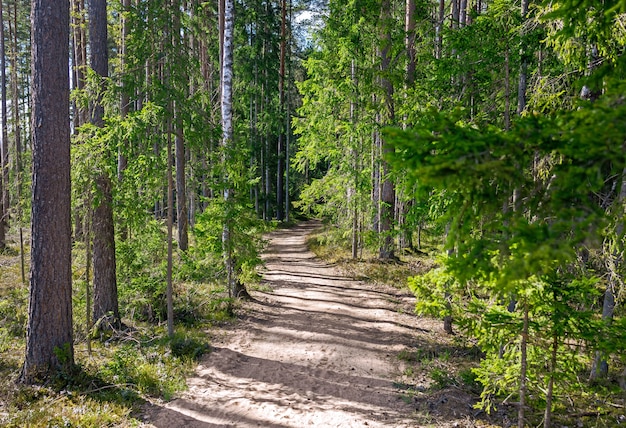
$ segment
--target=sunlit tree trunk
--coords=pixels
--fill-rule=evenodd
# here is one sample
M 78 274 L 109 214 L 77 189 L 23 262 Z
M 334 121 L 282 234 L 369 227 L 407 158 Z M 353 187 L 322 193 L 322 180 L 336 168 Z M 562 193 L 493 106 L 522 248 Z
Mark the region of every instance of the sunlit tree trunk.
M 185 146 L 182 111 L 182 102 L 176 100 L 173 104 L 175 143 L 176 188 L 176 198 L 178 237 L 178 245 L 181 251 L 186 251 L 188 248 L 188 217 L 187 196 L 186 173 L 186 158 L 187 152 Z M 172 46 L 175 52 L 179 52 L 186 48 L 181 39 L 181 26 L 179 13 L 181 5 L 179 0 L 172 0 L 171 7 L 173 14 Z M 171 64 L 171 67 L 180 67 L 180 64 Z
M 22 146 L 21 133 L 22 129 L 21 124 L 20 107 L 19 109 L 20 99 L 18 80 L 18 45 L 17 22 L 18 9 L 17 8 L 17 1 L 13 1 L 13 16 L 8 19 L 11 36 L 11 53 L 10 57 L 11 71 L 12 112 L 13 114 L 13 129 L 15 142 L 14 146 L 15 154 L 15 174 L 17 178 L 17 184 L 18 216 L 21 221 L 21 212 L 19 212 L 21 205 L 21 191 L 23 166 L 22 165 Z M 11 31 L 11 23 L 13 24 Z
M 286 41 L 287 36 L 286 31 L 286 20 L 287 0 L 280 0 L 281 10 L 281 22 L 279 72 L 279 80 L 278 84 L 279 96 L 279 117 L 280 129 L 278 137 L 277 154 L 277 186 L 276 191 L 277 199 L 277 220 L 282 221 L 284 218 L 284 193 L 285 153 L 284 143 L 286 130 L 283 125 L 282 117 L 285 110 L 285 72 L 286 50 Z
M 405 47 L 407 59 L 405 82 L 405 94 L 414 86 L 416 69 L 416 54 L 415 41 L 416 37 L 415 28 L 415 11 L 416 9 L 415 0 L 406 0 L 405 7 Z M 398 246 L 400 250 L 407 248 L 412 246 L 412 238 L 413 230 L 407 227 L 407 218 L 408 212 L 413 202 L 405 200 L 404 192 L 398 191 L 397 202 L 397 215 L 398 225 L 400 233 L 398 241 Z M 403 126 L 407 127 L 406 118 L 403 121 Z
M 438 10 L 436 22 L 435 35 L 435 59 L 442 59 L 443 39 L 443 26 L 445 15 L 445 0 L 439 0 L 438 6 Z
M 122 5 L 123 13 L 121 19 L 122 34 L 121 43 L 120 67 L 122 73 L 127 73 L 128 40 L 130 35 L 130 30 L 126 13 L 130 13 L 131 0 L 123 0 Z M 122 119 L 126 118 L 130 110 L 130 97 L 128 89 L 124 87 L 124 83 L 122 83 L 122 88 L 120 102 L 120 114 Z M 118 181 L 122 181 L 124 171 L 127 167 L 128 160 L 123 150 L 122 145 L 118 149 L 118 166 L 117 170 L 118 174 Z M 129 144 L 126 141 L 125 144 Z
M 101 171 L 96 179 L 96 187 L 98 194 L 98 202 L 93 214 L 93 232 L 94 236 L 93 247 L 94 317 L 100 329 L 115 328 L 119 327 L 120 320 L 117 289 L 114 228 L 112 202 L 112 183 L 111 179 L 106 171 Z M 108 77 L 107 12 L 106 0 L 90 0 L 89 7 L 89 34 L 91 58 L 91 68 L 101 78 Z M 104 108 L 100 94 L 93 101 L 91 116 L 91 122 L 96 126 L 100 127 L 104 126 Z
M 9 153 L 7 105 L 7 90 L 6 67 L 6 49 L 4 25 L 4 12 L 1 0 L 0 2 L 0 21 L 3 25 L 0 25 L 0 75 L 1 97 L 1 108 L 2 120 L 1 125 L 2 129 L 1 133 L 2 141 L 1 145 L 2 159 L 2 179 L 3 183 L 2 190 L 2 215 L 6 224 L 8 222 L 10 206 L 9 177 Z
M 0 0 L 0 82 L 1 104 L 1 140 L 0 144 L 1 162 L 1 173 L 0 194 L 1 198 L 0 205 L 0 248 L 6 247 L 6 238 L 5 236 L 8 218 L 9 207 L 9 164 L 8 141 L 7 106 L 6 63 L 5 35 L 4 28 L 4 19 L 3 2 Z
M 69 2 L 62 0 L 31 0 L 32 78 L 32 116 L 33 168 L 31 228 L 31 274 L 25 359 L 20 378 L 25 383 L 42 382 L 53 370 L 73 365 L 74 359 L 72 314 L 71 231 L 69 80 Z
M 167 216 L 167 257 L 166 280 L 166 292 L 167 320 L 168 336 L 171 338 L 174 334 L 174 321 L 173 298 L 173 209 L 174 199 L 173 195 L 174 189 L 173 177 L 172 146 L 172 126 L 171 119 L 168 119 L 167 148 L 167 201 L 168 205 Z
M 357 149 L 358 142 L 354 141 L 359 137 L 353 137 L 352 145 L 353 171 L 353 188 L 351 192 L 352 196 L 351 205 L 352 203 L 352 237 L 351 241 L 352 253 L 352 259 L 358 259 L 359 213 L 359 187 L 359 165 L 361 153 Z M 353 93 L 350 108 L 350 118 L 353 128 L 356 129 L 357 113 L 358 82 L 356 75 L 356 61 L 352 58 L 351 65 L 351 76 L 353 87 Z
M 221 102 L 222 124 L 222 144 L 224 152 L 224 162 L 229 162 L 228 152 L 232 149 L 233 139 L 233 68 L 234 34 L 234 0 L 225 0 L 224 13 L 224 27 L 222 47 L 223 47 L 221 71 Z M 236 276 L 236 269 L 234 256 L 232 230 L 234 226 L 233 218 L 229 215 L 230 206 L 233 202 L 233 190 L 230 182 L 231 178 L 225 173 L 225 183 L 224 198 L 227 211 L 223 227 L 222 240 L 224 252 L 223 256 L 227 275 L 227 281 L 230 297 L 239 298 L 247 295 L 245 288 L 238 280 Z
M 380 51 L 381 61 L 382 83 L 384 94 L 385 115 L 384 119 L 387 125 L 391 125 L 395 123 L 394 94 L 394 89 L 393 84 L 388 74 L 391 72 L 391 54 L 392 44 L 391 29 L 392 23 L 391 4 L 391 0 L 383 0 L 381 6 L 382 34 L 381 32 L 382 45 Z M 380 232 L 382 236 L 382 243 L 379 250 L 379 258 L 383 260 L 395 259 L 393 230 L 395 207 L 395 187 L 389 175 L 390 170 L 387 162 L 382 159 L 381 194 L 381 203 Z M 393 149 L 388 144 L 383 138 L 382 145 L 382 154 L 383 156 Z

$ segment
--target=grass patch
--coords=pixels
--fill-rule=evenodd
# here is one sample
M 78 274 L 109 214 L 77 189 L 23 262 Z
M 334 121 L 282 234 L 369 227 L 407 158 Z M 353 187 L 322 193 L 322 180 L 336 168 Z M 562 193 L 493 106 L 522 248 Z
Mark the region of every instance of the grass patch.
M 193 372 L 199 358 L 211 351 L 206 331 L 214 325 L 233 320 L 232 303 L 224 286 L 214 283 L 176 281 L 174 288 L 175 335 L 169 339 L 165 326 L 165 297 L 158 288 L 151 288 L 153 284 L 162 283 L 156 276 L 158 269 L 137 278 L 145 282 L 139 284 L 120 281 L 120 310 L 123 315 L 124 328 L 94 340 L 86 326 L 86 293 L 84 265 L 84 250 L 81 245 L 76 245 L 73 252 L 74 263 L 73 302 L 75 366 L 68 372 L 60 373 L 42 386 L 27 386 L 16 383 L 24 360 L 28 304 L 28 287 L 22 284 L 21 277 L 20 257 L 11 251 L 0 254 L 0 403 L 0 427 L 100 427 L 105 426 L 126 427 L 141 426 L 135 412 L 148 400 L 168 400 L 187 388 L 186 380 Z M 149 311 L 152 317 L 144 316 Z
M 418 251 L 407 251 L 400 255 L 397 261 L 382 261 L 378 259 L 377 249 L 372 246 L 359 250 L 359 257 L 353 260 L 352 256 L 350 236 L 335 228 L 326 227 L 310 235 L 307 241 L 308 247 L 317 257 L 338 266 L 343 275 L 370 283 L 390 285 L 396 288 L 406 288 L 408 278 L 432 269 L 435 265 L 434 261 L 426 252 Z

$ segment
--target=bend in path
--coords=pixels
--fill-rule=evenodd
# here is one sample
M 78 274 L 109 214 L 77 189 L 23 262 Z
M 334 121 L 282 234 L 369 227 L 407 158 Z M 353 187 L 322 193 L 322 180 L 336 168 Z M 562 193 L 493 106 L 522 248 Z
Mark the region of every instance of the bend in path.
M 270 235 L 270 245 L 265 254 L 266 268 L 263 274 L 264 281 L 274 291 L 267 293 L 253 292 L 254 301 L 246 303 L 242 320 L 213 338 L 214 350 L 203 359 L 189 385 L 189 391 L 182 397 L 148 412 L 149 422 L 158 427 L 307 427 L 401 427 L 416 426 L 411 417 L 416 408 L 401 399 L 401 392 L 393 386 L 393 380 L 399 372 L 397 353 L 411 343 L 418 328 L 415 317 L 397 310 L 403 298 L 398 291 L 379 289 L 341 276 L 336 269 L 315 258 L 306 246 L 306 237 L 318 224 L 309 222 L 290 229 L 276 231 Z

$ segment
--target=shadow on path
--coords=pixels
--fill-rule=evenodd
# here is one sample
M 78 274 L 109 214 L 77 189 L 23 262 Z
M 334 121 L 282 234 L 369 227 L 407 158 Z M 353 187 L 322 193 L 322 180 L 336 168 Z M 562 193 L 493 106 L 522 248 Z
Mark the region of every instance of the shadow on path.
M 319 227 L 319 223 L 307 222 L 290 229 L 277 230 L 269 236 L 270 243 L 265 253 L 264 281 L 273 291 L 269 293 L 253 292 L 253 300 L 245 303 L 239 322 L 217 333 L 212 331 L 213 352 L 203 359 L 189 385 L 189 393 L 163 406 L 151 405 L 146 411 L 152 424 L 158 427 L 210 427 L 225 426 L 248 427 L 414 427 L 416 406 L 414 401 L 404 399 L 403 393 L 393 381 L 400 370 L 397 354 L 415 341 L 416 332 L 429 333 L 426 329 L 420 328 L 414 316 L 399 312 L 397 306 L 405 296 L 398 296 L 398 290 L 385 291 L 340 275 L 335 268 L 316 259 L 306 246 L 306 235 Z

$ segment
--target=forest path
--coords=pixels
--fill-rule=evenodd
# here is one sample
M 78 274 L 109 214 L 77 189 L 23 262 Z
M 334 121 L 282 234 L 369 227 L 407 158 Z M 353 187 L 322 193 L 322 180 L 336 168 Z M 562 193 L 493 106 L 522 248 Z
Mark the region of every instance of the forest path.
M 279 230 L 270 235 L 270 244 L 264 255 L 266 265 L 262 279 L 272 292 L 252 292 L 253 301 L 244 303 L 240 321 L 217 332 L 211 332 L 212 352 L 203 358 L 194 377 L 188 380 L 189 390 L 180 398 L 161 406 L 152 405 L 146 413 L 147 422 L 157 427 L 400 427 L 415 426 L 415 405 L 402 400 L 401 391 L 392 384 L 401 369 L 397 354 L 414 340 L 415 333 L 421 330 L 417 324 L 420 320 L 411 314 L 414 297 L 396 289 L 370 285 L 341 276 L 335 268 L 319 260 L 307 249 L 306 238 L 320 223 L 308 222 L 289 229 Z

